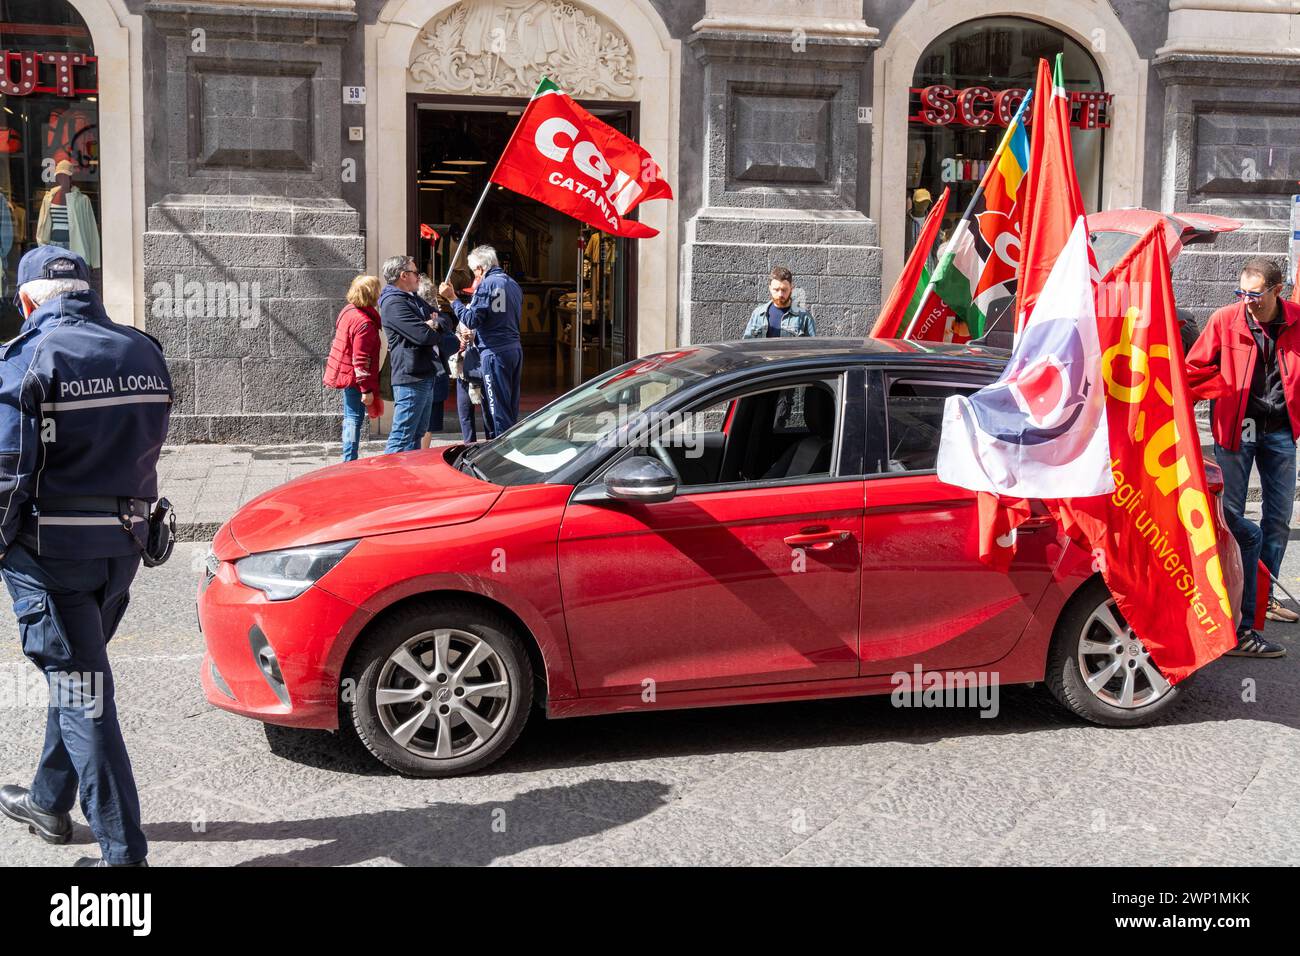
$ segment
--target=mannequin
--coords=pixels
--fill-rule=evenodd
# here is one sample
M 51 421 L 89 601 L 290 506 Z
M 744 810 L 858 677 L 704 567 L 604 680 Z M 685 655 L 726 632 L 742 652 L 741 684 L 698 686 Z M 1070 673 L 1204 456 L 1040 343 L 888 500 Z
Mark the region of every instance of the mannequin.
M 63 246 L 79 254 L 93 270 L 100 267 L 100 236 L 92 202 L 81 190 L 72 184 L 72 177 L 76 170 L 70 161 L 64 160 L 57 163 L 55 171 L 56 184 L 45 196 L 42 202 L 36 237 L 38 244 Z

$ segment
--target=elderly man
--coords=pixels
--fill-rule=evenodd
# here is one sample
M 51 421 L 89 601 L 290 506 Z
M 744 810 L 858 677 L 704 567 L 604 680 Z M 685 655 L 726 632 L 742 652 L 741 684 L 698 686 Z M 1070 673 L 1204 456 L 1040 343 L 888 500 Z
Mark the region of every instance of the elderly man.
M 521 286 L 500 267 L 496 251 L 492 246 L 482 245 L 469 252 L 468 262 L 476 281 L 475 291 L 467 306 L 459 301 L 451 284 L 444 282 L 438 293 L 448 301 L 461 325 L 476 335 L 479 344 L 484 395 L 494 435 L 500 435 L 515 424 L 519 416 L 522 364 L 520 325 L 523 298 Z
M 45 744 L 30 789 L 12 785 L 0 787 L 0 811 L 49 843 L 68 843 L 73 832 L 69 813 L 77 797 L 103 856 L 79 860 L 76 866 L 145 865 L 147 850 L 136 787 L 115 707 L 115 689 L 106 647 L 127 608 L 130 587 L 148 543 L 150 503 L 157 497 L 157 465 L 169 422 L 173 387 L 160 345 L 145 333 L 110 320 L 89 282 L 89 268 L 76 252 L 46 245 L 24 255 L 18 270 L 19 297 L 26 321 L 19 336 L 0 349 L 0 572 L 12 597 L 25 656 L 44 672 L 49 688 Z M 150 549 L 154 564 L 166 559 Z
M 445 375 L 440 356 L 439 344 L 446 329 L 432 307 L 418 296 L 420 272 L 411 256 L 402 255 L 388 258 L 381 269 L 385 284 L 379 299 L 381 326 L 387 339 L 395 403 L 391 431 L 384 451 L 388 453 L 419 449 L 422 437 L 429 430 L 436 380 L 440 374 Z

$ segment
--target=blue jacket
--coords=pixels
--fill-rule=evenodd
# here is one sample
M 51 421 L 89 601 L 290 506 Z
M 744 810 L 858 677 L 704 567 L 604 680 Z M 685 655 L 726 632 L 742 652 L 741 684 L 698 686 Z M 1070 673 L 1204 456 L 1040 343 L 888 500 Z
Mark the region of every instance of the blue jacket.
M 492 351 L 501 351 L 521 345 L 520 328 L 523 295 L 520 285 L 499 267 L 494 267 L 484 275 L 468 305 L 453 299 L 451 305 L 458 320 L 467 327 L 476 331 L 480 347 Z
M 157 499 L 157 463 L 167 434 L 173 398 L 172 384 L 160 344 L 145 333 L 109 320 L 96 293 L 89 291 L 59 296 L 32 313 L 16 338 L 0 347 L 0 553 L 8 550 L 17 539 L 40 555 L 63 558 L 121 557 L 138 553 L 118 517 L 102 512 L 55 506 L 56 500 L 74 497 Z M 139 517 L 132 522 L 134 535 L 143 543 L 147 524 Z
M 807 309 L 792 304 L 788 312 L 781 320 L 780 337 L 800 337 L 816 335 L 815 323 L 811 314 Z M 756 307 L 750 317 L 742 336 L 745 339 L 766 337 L 769 326 L 768 312 L 769 302 Z
M 438 347 L 444 331 L 428 327 L 426 321 L 435 316 L 434 309 L 416 295 L 405 292 L 392 285 L 386 285 L 380 293 L 379 306 L 382 327 L 387 341 L 390 359 L 391 381 L 394 386 L 418 384 L 446 374 L 441 362 Z

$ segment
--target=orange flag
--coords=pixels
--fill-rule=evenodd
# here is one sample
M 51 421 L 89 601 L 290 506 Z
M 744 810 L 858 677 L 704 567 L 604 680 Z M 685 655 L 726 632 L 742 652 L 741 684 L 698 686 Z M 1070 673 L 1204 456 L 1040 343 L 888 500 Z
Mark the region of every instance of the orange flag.
M 1144 643 L 1160 673 L 1174 684 L 1236 645 L 1233 614 L 1220 560 L 1213 513 L 1216 504 L 1208 487 L 1181 351 L 1168 257 L 1161 225 L 1153 226 L 1115 266 L 1097 300 L 1098 333 L 1103 351 L 1102 372 L 1115 492 L 1107 496 L 1065 499 L 1052 505 L 1066 533 L 1091 551 L 1124 619 Z
M 946 186 L 940 199 L 931 209 L 923 223 L 922 229 L 901 273 L 892 289 L 870 334 L 871 338 L 895 338 L 900 335 L 905 324 L 910 318 L 908 314 L 922 281 L 926 263 L 935 243 L 949 199 L 950 189 Z
M 1068 241 L 1076 220 L 1085 214 L 1075 169 L 1070 134 L 1070 101 L 1064 88 L 1061 58 L 1058 54 L 1054 75 L 1045 59 L 1039 59 L 1037 83 L 1031 105 L 1032 122 L 1029 167 L 1021 188 L 1024 198 L 1021 229 L 1022 238 L 1015 306 L 1015 329 L 1017 334 L 1024 325 L 1059 254 Z

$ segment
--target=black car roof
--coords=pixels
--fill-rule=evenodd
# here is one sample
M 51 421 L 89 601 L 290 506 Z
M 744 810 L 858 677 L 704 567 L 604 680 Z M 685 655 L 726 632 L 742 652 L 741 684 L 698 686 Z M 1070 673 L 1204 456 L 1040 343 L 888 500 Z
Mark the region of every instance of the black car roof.
M 787 337 L 772 339 L 755 339 L 693 345 L 660 355 L 669 358 L 673 367 L 695 371 L 712 376 L 743 371 L 760 367 L 775 371 L 783 366 L 800 367 L 849 362 L 868 364 L 917 364 L 1002 370 L 1010 354 L 1006 350 L 977 345 L 962 345 L 894 339 Z

